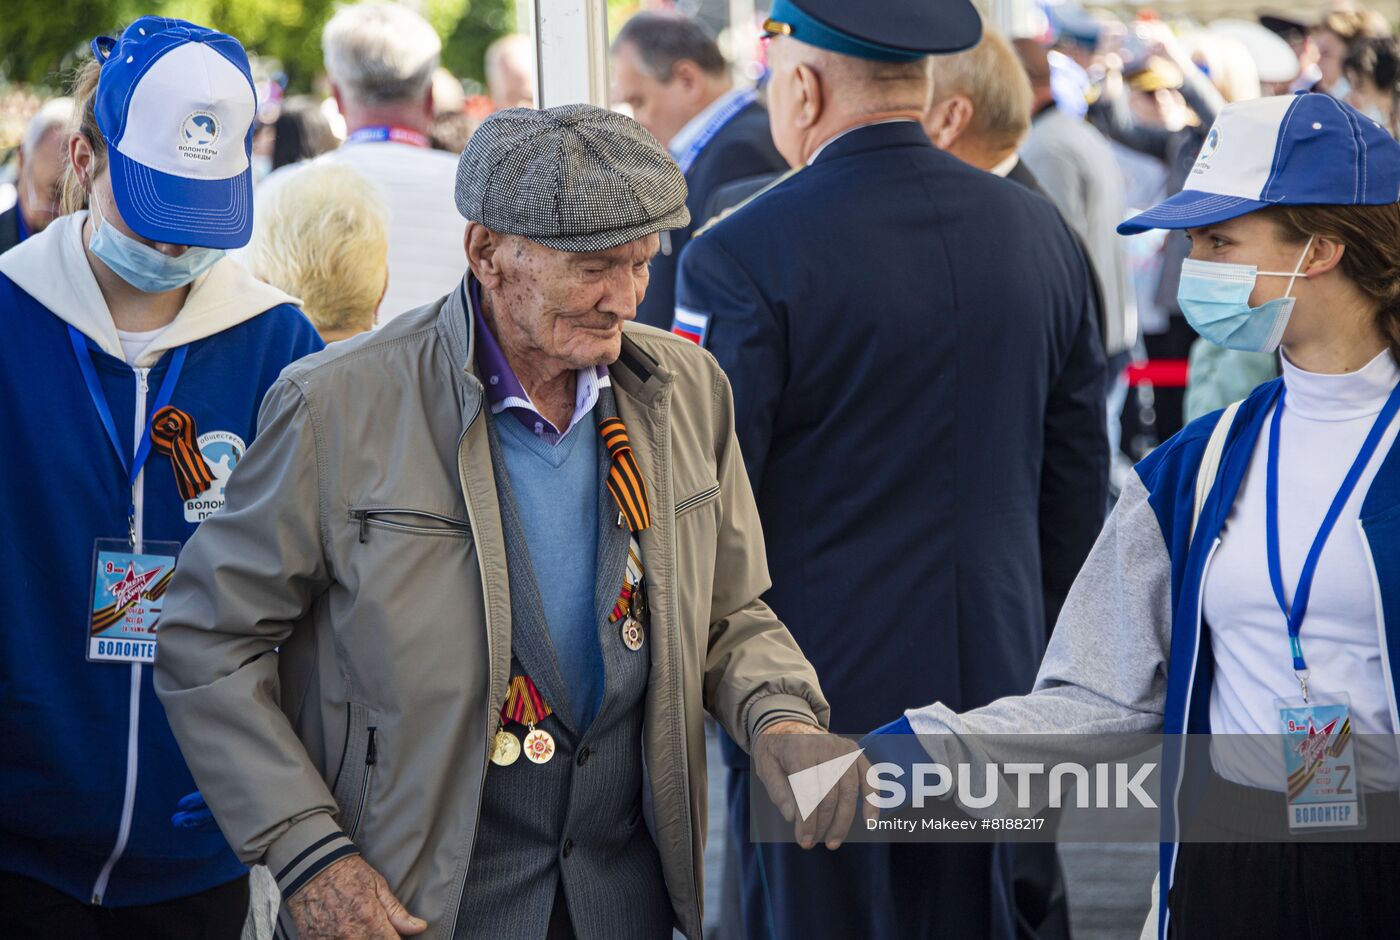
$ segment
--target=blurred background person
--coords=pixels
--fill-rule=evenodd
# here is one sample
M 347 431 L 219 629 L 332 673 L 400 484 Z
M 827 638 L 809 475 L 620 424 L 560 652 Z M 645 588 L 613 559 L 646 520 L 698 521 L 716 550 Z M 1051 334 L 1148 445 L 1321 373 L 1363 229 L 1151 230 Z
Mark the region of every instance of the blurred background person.
M 1321 71 L 1318 64 L 1319 51 L 1310 31 L 1310 24 L 1294 14 L 1280 11 L 1260 12 L 1258 19 L 1260 24 L 1283 39 L 1293 51 L 1299 63 L 1299 75 L 1288 85 L 1287 92 L 1308 91 L 1316 89 L 1321 79 Z
M 695 229 L 706 221 L 707 206 L 717 188 L 737 180 L 785 170 L 789 167 L 773 146 L 767 113 L 753 88 L 734 88 L 728 65 L 713 38 L 697 22 L 675 14 L 642 12 L 629 19 L 616 36 L 612 52 L 614 99 L 630 108 L 633 116 L 672 153 L 685 175 L 688 187 L 687 204 L 692 219 L 685 227 L 662 233 L 660 251 L 651 262 L 649 283 L 636 315 L 639 322 L 666 329 L 672 325 L 675 308 L 675 285 L 678 257 Z
M 1182 189 L 1225 98 L 1169 27 L 1160 22 L 1139 21 L 1106 58 L 1100 98 L 1091 108 L 1090 118 L 1118 143 L 1158 162 L 1165 172 L 1163 194 L 1156 193 L 1156 175 L 1136 189 L 1135 202 L 1139 208 Z M 1142 335 L 1146 361 L 1137 372 L 1139 408 L 1128 408 L 1129 437 L 1136 439 L 1131 457 L 1140 459 L 1152 445 L 1180 429 L 1190 350 L 1196 335 L 1182 315 L 1175 298 L 1181 262 L 1190 252 L 1189 240 L 1178 231 L 1164 235 L 1152 233 L 1120 240 L 1120 249 L 1136 260 L 1140 292 L 1150 300 L 1142 308 L 1149 313 Z M 1251 75 L 1252 60 L 1232 69 L 1234 75 Z
M 536 73 L 533 42 L 529 36 L 517 33 L 501 37 L 488 46 L 485 55 L 484 68 L 489 97 L 497 110 L 518 107 L 532 108 L 536 106 Z
M 308 95 L 296 95 L 284 99 L 272 127 L 271 166 L 273 170 L 312 159 L 335 149 L 339 144 L 318 100 Z
M 58 97 L 45 102 L 27 124 L 19 149 L 15 183 L 17 198 L 15 204 L 0 214 L 0 253 L 5 251 L 45 228 L 60 214 L 61 186 L 67 151 L 67 128 L 72 120 L 73 104 L 71 97 Z
M 433 117 L 428 134 L 430 146 L 457 156 L 462 153 L 472 133 L 479 124 L 479 119 L 467 110 L 468 99 L 461 81 L 444 68 L 438 67 L 433 78 Z
M 297 168 L 282 186 L 257 198 L 254 229 L 248 252 L 249 268 L 256 277 L 300 299 L 302 308 L 326 343 L 348 338 L 375 326 L 375 314 L 388 285 L 387 212 L 377 191 L 351 167 L 327 163 L 317 163 Z
M 1045 195 L 1017 153 L 1029 130 L 1033 94 L 1029 80 L 1008 40 L 985 25 L 981 41 L 969 51 L 932 58 L 933 96 L 923 124 L 933 145 L 967 163 L 996 175 L 1015 179 Z
M 1353 43 L 1344 64 L 1344 73 L 1351 88 L 1347 102 L 1383 127 L 1394 137 L 1397 132 L 1395 104 L 1400 81 L 1400 45 L 1393 36 L 1360 39 Z
M 441 298 L 456 286 L 466 268 L 461 246 L 466 226 L 452 202 L 457 162 L 453 155 L 431 148 L 428 136 L 433 116 L 433 80 L 442 44 L 430 24 L 406 6 L 388 3 L 364 3 L 340 8 L 323 29 L 322 49 L 333 95 L 349 133 L 343 146 L 321 157 L 319 161 L 351 166 L 378 189 L 389 214 L 389 287 L 377 313 L 380 325 L 408 310 Z M 262 184 L 264 190 L 284 184 L 288 170 L 275 171 Z
M 1091 123 L 1058 107 L 1051 85 L 1051 70 L 1047 49 L 1033 40 L 1017 39 L 1013 46 L 1032 85 L 1032 123 L 1020 155 L 1087 251 L 1103 304 L 1100 312 L 1101 336 L 1110 382 L 1107 408 L 1111 453 L 1118 449 L 1119 416 L 1126 398 L 1126 379 L 1122 377 L 1139 338 L 1137 304 L 1128 279 L 1127 257 L 1114 229 L 1126 214 L 1123 177 L 1108 141 Z
M 1317 49 L 1318 57 L 1317 63 L 1320 75 L 1316 90 L 1325 92 L 1340 100 L 1346 100 L 1352 89 L 1345 73 L 1345 62 L 1354 42 L 1368 38 L 1382 38 L 1391 34 L 1389 24 L 1380 13 L 1362 8 L 1329 11 L 1312 29 L 1311 35 Z

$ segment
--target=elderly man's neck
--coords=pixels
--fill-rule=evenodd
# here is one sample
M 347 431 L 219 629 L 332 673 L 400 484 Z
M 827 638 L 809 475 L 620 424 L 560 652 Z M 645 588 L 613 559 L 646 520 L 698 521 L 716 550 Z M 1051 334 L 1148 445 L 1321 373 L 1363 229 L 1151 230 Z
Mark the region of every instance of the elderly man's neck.
M 498 315 L 498 299 L 483 286 L 480 293 L 482 316 L 516 377 L 541 415 L 559 429 L 567 428 L 572 420 L 577 395 L 577 369 L 569 363 L 547 356 L 506 318 Z
M 814 125 L 804 137 L 802 152 L 802 159 L 804 163 L 810 160 L 824 145 L 847 131 L 861 126 L 895 120 L 909 120 L 918 123 L 922 121 L 923 107 L 910 105 L 910 107 L 869 110 L 853 110 L 836 112 Z
M 431 128 L 431 116 L 425 101 L 396 102 L 369 106 L 342 96 L 341 103 L 342 115 L 346 122 L 347 133 L 353 133 L 366 127 L 399 127 L 426 135 Z

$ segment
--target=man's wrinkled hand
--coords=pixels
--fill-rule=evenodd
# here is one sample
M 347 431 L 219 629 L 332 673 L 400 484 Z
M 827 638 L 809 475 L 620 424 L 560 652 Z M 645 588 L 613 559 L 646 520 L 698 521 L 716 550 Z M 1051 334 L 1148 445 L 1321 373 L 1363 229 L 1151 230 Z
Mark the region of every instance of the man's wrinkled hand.
M 793 823 L 797 842 L 806 850 L 821 842 L 833 851 L 845 840 L 859 807 L 863 807 L 863 818 L 878 818 L 878 811 L 865 797 L 873 792 L 867 779 L 868 761 L 862 756 L 848 768 L 837 785 L 831 788 L 816 808 L 804 819 L 800 816 L 789 779 L 790 775 L 857 750 L 854 743 L 806 722 L 787 720 L 770 725 L 755 740 L 752 751 L 753 767 L 768 793 L 787 821 Z
M 396 940 L 401 936 L 414 936 L 422 933 L 428 928 L 426 922 L 410 914 L 393 894 L 384 878 L 359 856 L 350 856 L 336 862 L 317 875 L 286 903 L 301 940 Z

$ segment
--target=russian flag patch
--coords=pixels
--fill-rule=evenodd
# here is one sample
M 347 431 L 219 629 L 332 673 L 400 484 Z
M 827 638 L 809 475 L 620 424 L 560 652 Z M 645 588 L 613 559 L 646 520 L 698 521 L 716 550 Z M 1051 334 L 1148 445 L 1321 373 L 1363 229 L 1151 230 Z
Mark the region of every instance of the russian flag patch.
M 709 314 L 704 313 L 677 306 L 675 310 L 671 332 L 693 342 L 702 347 L 706 346 L 706 341 L 711 318 Z

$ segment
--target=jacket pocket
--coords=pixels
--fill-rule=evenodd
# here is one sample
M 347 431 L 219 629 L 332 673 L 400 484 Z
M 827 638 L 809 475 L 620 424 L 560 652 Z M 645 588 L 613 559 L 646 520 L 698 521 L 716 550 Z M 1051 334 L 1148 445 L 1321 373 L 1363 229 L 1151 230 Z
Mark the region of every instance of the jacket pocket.
M 377 726 L 371 722 L 375 720 L 367 707 L 351 702 L 348 706 L 348 717 L 345 746 L 332 791 L 339 810 L 338 821 L 347 837 L 353 839 L 359 829 L 368 800 L 374 768 L 378 759 Z
M 677 502 L 674 515 L 678 516 L 715 499 L 720 495 L 721 488 L 717 483 Z
M 468 521 L 436 513 L 416 509 L 383 507 L 350 509 L 349 515 L 350 521 L 359 527 L 358 540 L 362 543 L 367 541 L 371 527 L 413 534 L 455 538 L 469 538 L 472 530 Z

